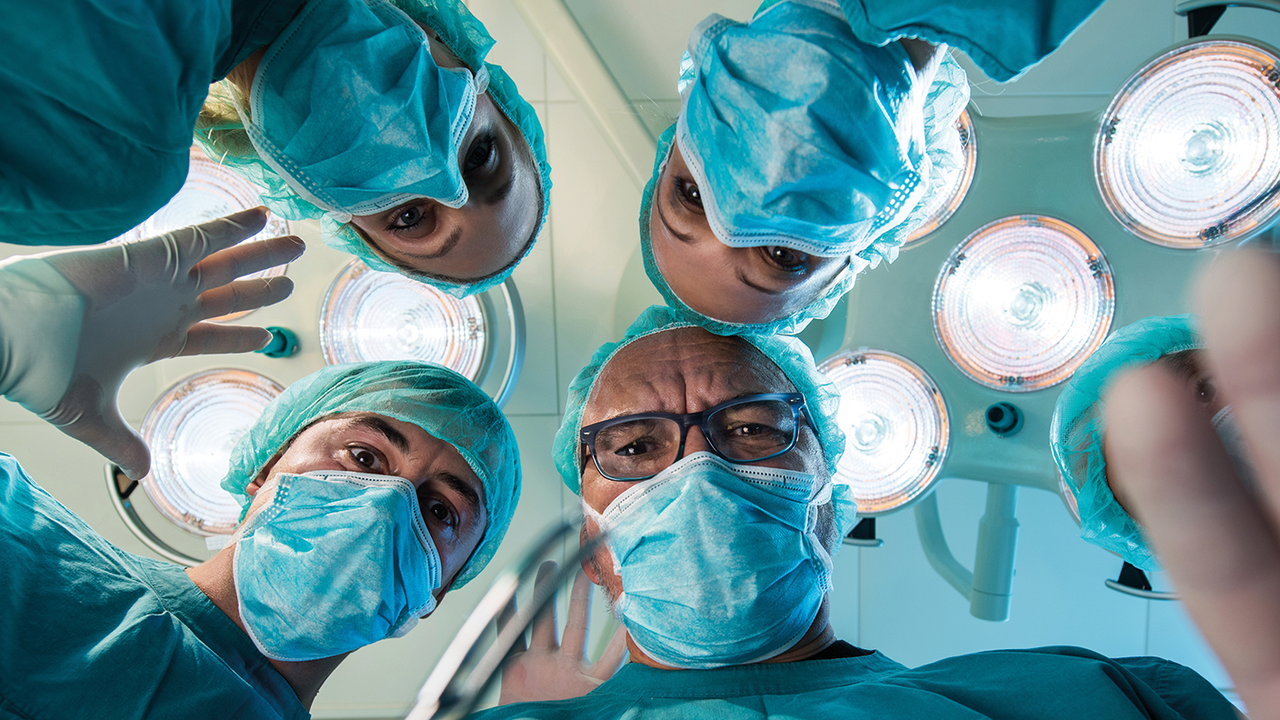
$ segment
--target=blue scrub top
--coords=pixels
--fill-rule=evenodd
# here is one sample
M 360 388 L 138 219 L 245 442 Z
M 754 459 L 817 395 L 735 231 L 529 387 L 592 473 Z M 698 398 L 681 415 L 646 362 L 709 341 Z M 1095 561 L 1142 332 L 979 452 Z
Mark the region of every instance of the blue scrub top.
M 12 456 L 0 453 L 0 589 L 0 719 L 65 720 L 76 718 L 307 718 L 311 717 L 288 684 L 239 627 L 204 595 L 178 566 L 130 554 L 117 549 L 35 483 Z
M 563 701 L 506 705 L 472 716 L 478 720 L 529 718 L 573 718 L 647 720 L 798 718 L 839 719 L 925 718 L 929 720 L 1027 718 L 1076 720 L 1216 718 L 1235 720 L 1234 706 L 1196 672 L 1170 661 L 1147 657 L 1113 660 L 1081 648 L 1053 647 L 1040 649 L 996 651 L 955 657 L 911 670 L 877 653 L 851 658 L 739 666 L 708 670 L 660 670 L 632 662 L 587 696 Z
M 187 173 L 195 122 L 210 86 L 260 47 L 270 44 L 304 0 L 8 0 L 0 3 L 0 145 L 0 242 L 28 245 L 74 245 L 100 243 L 124 233 L 157 211 L 180 189 Z

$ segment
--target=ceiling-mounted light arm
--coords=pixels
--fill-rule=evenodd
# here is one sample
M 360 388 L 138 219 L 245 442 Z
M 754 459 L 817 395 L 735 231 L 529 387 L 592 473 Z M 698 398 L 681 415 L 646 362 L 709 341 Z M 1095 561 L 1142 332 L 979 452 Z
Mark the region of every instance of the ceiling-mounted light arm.
M 117 465 L 108 462 L 105 467 L 105 478 L 109 496 L 114 507 L 126 526 L 142 543 L 162 557 L 174 563 L 188 567 L 195 567 L 204 561 L 185 554 L 173 548 L 153 533 L 145 524 L 134 509 L 130 496 L 138 487 L 138 483 L 129 479 Z
M 1016 518 L 1018 486 L 992 482 L 988 486 L 985 514 L 980 520 L 973 572 L 966 569 L 952 554 L 942 530 L 935 493 L 931 493 L 915 507 L 918 531 L 927 558 L 938 573 L 970 601 L 970 613 L 976 618 L 998 622 L 1008 619 L 1014 573 L 1019 524 Z
M 1187 17 L 1189 37 L 1193 38 L 1207 35 L 1224 13 L 1227 7 L 1239 6 L 1280 12 L 1280 1 L 1274 0 L 1212 0 L 1186 0 L 1175 6 L 1175 13 Z

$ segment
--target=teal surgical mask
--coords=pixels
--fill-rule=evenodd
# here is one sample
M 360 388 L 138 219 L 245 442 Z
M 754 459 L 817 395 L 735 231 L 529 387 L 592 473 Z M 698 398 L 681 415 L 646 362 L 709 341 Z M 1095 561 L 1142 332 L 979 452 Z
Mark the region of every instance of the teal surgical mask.
M 469 197 L 458 166 L 458 149 L 473 116 L 477 95 L 486 89 L 487 73 L 482 69 L 475 78 L 467 68 L 440 68 L 432 58 L 427 34 L 404 13 L 384 0 L 310 0 L 268 49 L 258 67 L 249 96 L 251 117 L 242 117 L 247 133 L 261 157 L 305 199 L 326 211 L 337 222 L 348 222 L 351 216 L 377 214 L 417 198 L 432 198 L 450 207 L 461 207 Z
M 401 637 L 437 605 L 432 592 L 442 584 L 441 560 L 421 515 L 414 485 L 400 477 L 321 471 L 301 475 L 281 474 L 272 498 L 236 532 L 233 571 L 240 616 L 247 633 L 262 653 L 273 660 L 296 662 L 336 656 L 388 637 Z
M 707 668 L 754 663 L 776 656 L 797 644 L 813 624 L 830 584 L 831 558 L 816 533 L 817 509 L 833 500 L 832 485 L 809 473 L 750 465 L 735 465 L 707 452 L 695 452 L 648 480 L 633 484 L 599 514 L 583 502 L 584 513 L 609 532 L 608 545 L 624 589 L 613 608 L 638 647 L 659 663 L 681 668 Z

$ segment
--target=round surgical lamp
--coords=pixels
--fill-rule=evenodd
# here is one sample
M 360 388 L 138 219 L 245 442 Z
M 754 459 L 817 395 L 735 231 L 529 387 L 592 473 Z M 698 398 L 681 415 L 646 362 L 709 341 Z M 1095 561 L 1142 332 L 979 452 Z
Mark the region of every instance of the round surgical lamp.
M 258 420 L 268 403 L 283 391 L 283 387 L 266 377 L 246 370 L 222 369 L 200 372 L 184 378 L 166 391 L 150 408 L 144 418 L 141 434 L 153 454 L 151 472 L 140 481 L 149 499 L 166 518 L 191 533 L 204 536 L 229 535 L 240 521 L 241 507 L 235 498 L 220 485 L 228 470 L 232 449 L 252 424 Z
M 931 199 L 927 208 L 928 216 L 924 223 L 911 234 L 903 243 L 904 248 L 920 241 L 930 235 L 948 221 L 963 201 L 972 182 L 976 166 L 976 136 L 970 114 L 965 109 L 957 118 L 955 128 L 958 133 L 962 150 L 960 167 L 951 168 L 934 168 L 933 172 L 942 172 L 946 183 L 943 190 Z
M 1141 239 L 1160 246 L 1181 249 L 1198 249 L 1245 238 L 1271 224 L 1280 212 L 1280 77 L 1276 68 L 1280 61 L 1275 52 L 1248 41 L 1209 39 L 1187 43 L 1159 55 L 1130 78 L 1113 99 L 1104 114 L 1094 144 L 1094 172 L 1104 203 L 1118 222 Z
M 486 292 L 460 299 L 400 274 L 372 270 L 359 260 L 352 260 L 334 280 L 325 297 L 320 322 L 320 341 L 326 361 L 331 364 L 368 361 L 413 360 L 436 363 L 451 368 L 480 385 L 500 406 L 504 405 L 519 375 L 523 357 L 524 323 L 519 297 L 511 279 Z
M 183 186 L 171 200 L 142 223 L 110 242 L 115 243 L 132 242 L 157 236 L 185 227 L 210 221 L 240 211 L 260 206 L 259 194 L 261 190 L 229 168 L 212 161 L 194 146 L 190 152 L 189 172 Z M 289 224 L 277 216 L 268 214 L 266 224 L 262 231 L 242 242 L 291 235 Z M 264 278 L 284 275 L 287 265 L 279 265 L 244 277 L 249 278 Z M 218 322 L 230 321 L 247 315 L 251 309 L 212 319 Z
M 949 422 L 946 404 L 936 384 L 918 365 L 903 357 L 887 351 L 861 349 L 842 351 L 824 361 L 819 368 L 836 386 L 841 394 L 838 422 L 846 437 L 846 447 L 837 469 L 835 482 L 849 484 L 855 497 L 859 515 L 877 516 L 902 508 L 925 494 L 937 479 L 949 447 Z
M 966 376 L 987 387 L 1012 392 L 1026 392 L 1050 387 L 1067 379 L 1077 367 L 1103 341 L 1111 325 L 1115 299 L 1112 271 L 1098 247 L 1082 232 L 1064 222 L 1049 217 L 1024 215 L 1001 219 L 980 228 L 954 248 L 936 279 L 932 301 L 935 336 L 947 356 Z

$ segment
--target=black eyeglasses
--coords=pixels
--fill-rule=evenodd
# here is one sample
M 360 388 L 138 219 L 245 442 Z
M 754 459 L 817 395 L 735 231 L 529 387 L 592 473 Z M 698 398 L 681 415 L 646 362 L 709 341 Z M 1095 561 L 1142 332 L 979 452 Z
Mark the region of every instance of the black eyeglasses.
M 682 458 L 689 428 L 698 425 L 713 453 L 731 462 L 744 463 L 774 458 L 794 448 L 801 418 L 809 422 L 803 395 L 799 393 L 766 393 L 747 396 L 720 404 L 701 412 L 684 414 L 646 413 L 622 416 L 583 427 L 580 436 L 601 475 L 614 481 L 637 481 L 652 477 Z

